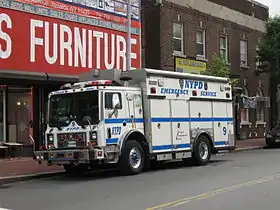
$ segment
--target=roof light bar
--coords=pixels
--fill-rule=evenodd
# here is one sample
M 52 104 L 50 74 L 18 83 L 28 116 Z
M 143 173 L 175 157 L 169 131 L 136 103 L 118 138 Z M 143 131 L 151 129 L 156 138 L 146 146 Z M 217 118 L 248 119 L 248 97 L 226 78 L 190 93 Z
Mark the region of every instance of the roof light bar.
M 60 87 L 61 90 L 66 89 L 71 89 L 72 85 L 69 83 L 67 83 L 63 85 Z

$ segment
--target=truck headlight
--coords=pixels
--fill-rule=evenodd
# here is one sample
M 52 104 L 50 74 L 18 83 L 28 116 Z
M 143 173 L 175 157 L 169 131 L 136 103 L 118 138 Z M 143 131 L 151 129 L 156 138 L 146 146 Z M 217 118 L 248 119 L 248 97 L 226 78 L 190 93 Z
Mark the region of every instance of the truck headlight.
M 54 138 L 53 134 L 47 134 L 47 144 L 52 144 L 54 140 Z
M 97 133 L 98 132 L 95 131 L 91 132 L 90 139 L 90 140 L 95 141 L 97 140 Z

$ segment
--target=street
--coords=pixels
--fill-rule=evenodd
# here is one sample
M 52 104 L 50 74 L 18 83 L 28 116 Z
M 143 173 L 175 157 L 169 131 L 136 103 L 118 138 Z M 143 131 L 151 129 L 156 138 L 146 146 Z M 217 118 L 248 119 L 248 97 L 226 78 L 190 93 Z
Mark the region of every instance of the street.
M 209 165 L 202 167 L 184 167 L 177 163 L 168 164 L 160 169 L 154 170 L 134 176 L 126 177 L 117 176 L 115 172 L 107 172 L 75 178 L 72 178 L 64 176 L 23 182 L 0 186 L 0 208 L 15 210 L 78 210 L 108 210 L 169 209 L 179 210 L 184 209 L 200 210 L 206 208 L 209 210 L 220 209 L 232 210 L 237 209 L 258 210 L 269 209 L 274 210 L 279 208 L 278 202 L 280 190 L 280 149 L 265 149 L 263 150 L 247 151 L 215 156 L 212 156 L 212 161 Z

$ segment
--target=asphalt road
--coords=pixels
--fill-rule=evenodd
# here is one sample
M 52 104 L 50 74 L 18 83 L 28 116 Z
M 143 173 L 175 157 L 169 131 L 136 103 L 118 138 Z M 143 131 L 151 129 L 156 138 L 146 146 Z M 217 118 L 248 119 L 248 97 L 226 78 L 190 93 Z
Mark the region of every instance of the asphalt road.
M 123 177 L 117 176 L 115 172 L 109 172 L 86 176 L 78 178 L 60 177 L 29 181 L 0 186 L 0 207 L 13 210 L 111 210 L 166 209 L 183 210 L 187 209 L 198 210 L 204 209 L 211 210 L 221 209 L 234 210 L 238 209 L 255 210 L 275 210 L 279 209 L 280 180 L 280 149 L 274 149 L 272 150 L 261 150 L 233 153 L 222 156 L 214 156 L 210 164 L 203 167 L 183 167 L 178 164 L 169 164 L 160 169 L 129 177 Z

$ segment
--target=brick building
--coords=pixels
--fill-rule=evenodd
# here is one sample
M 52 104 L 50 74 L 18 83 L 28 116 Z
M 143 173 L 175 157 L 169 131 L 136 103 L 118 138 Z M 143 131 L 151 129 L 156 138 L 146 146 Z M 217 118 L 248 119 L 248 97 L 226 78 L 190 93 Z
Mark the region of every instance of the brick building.
M 215 0 L 162 0 L 143 0 L 142 11 L 143 18 L 142 42 L 143 54 L 142 59 L 144 67 L 176 71 L 197 72 L 205 70 L 213 54 L 215 53 L 224 57 L 227 61 L 229 67 L 234 75 L 239 77 L 243 95 L 251 97 L 258 96 L 256 106 L 249 108 L 243 102 L 243 97 L 238 97 L 236 101 L 235 118 L 237 134 L 239 139 L 263 137 L 266 128 L 270 126 L 269 95 L 269 75 L 257 75 L 258 65 L 256 61 L 256 52 L 258 45 L 265 31 L 265 21 L 268 17 L 269 12 L 266 6 L 252 0 L 237 0 L 233 1 Z

